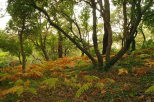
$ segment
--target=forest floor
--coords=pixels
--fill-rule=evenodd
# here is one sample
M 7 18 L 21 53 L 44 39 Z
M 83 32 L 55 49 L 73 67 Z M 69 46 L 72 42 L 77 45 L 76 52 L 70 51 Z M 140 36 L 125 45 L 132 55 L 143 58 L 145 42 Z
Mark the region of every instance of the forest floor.
M 86 57 L 61 58 L 55 61 L 44 62 L 44 64 L 37 64 L 31 65 L 27 67 L 26 73 L 23 74 L 21 71 L 21 66 L 17 66 L 13 68 L 7 68 L 1 71 L 0 76 L 0 102 L 154 102 L 154 51 L 149 49 L 134 51 L 131 55 L 126 55 L 108 72 L 103 72 L 94 68 L 91 64 L 90 60 Z

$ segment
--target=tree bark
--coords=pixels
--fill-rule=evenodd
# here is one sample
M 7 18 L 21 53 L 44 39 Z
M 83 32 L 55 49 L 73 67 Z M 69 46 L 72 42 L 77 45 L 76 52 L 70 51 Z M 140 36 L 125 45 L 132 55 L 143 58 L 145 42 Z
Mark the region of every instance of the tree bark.
M 49 57 L 47 53 L 46 48 L 42 46 L 40 46 L 43 53 L 44 57 L 46 61 L 49 61 Z
M 141 20 L 142 15 L 138 14 L 140 15 L 137 15 L 137 20 L 136 21 L 132 23 L 130 30 L 129 35 L 126 40 L 126 42 L 123 48 L 110 60 L 109 65 L 108 63 L 106 67 L 105 65 L 105 70 L 107 71 L 110 70 L 108 69 L 112 67 L 111 66 L 115 64 L 119 59 L 121 59 L 124 54 L 129 50 L 130 46 L 130 45 L 132 42 L 136 33 L 136 30 Z
M 106 62 L 107 64 L 110 60 L 110 55 L 112 43 L 112 32 L 110 20 L 110 5 L 109 0 L 104 0 L 104 7 L 105 9 L 103 19 L 104 19 L 104 23 L 105 23 L 108 34 L 108 45 L 106 51 Z
M 62 58 L 63 56 L 63 38 L 60 32 L 58 32 L 58 54 L 59 58 Z
M 102 54 L 105 55 L 106 53 L 107 48 L 108 44 L 108 33 L 105 22 L 104 24 L 104 31 L 103 44 L 103 49 Z
M 131 52 L 136 50 L 136 44 L 135 37 L 132 41 L 132 45 Z
M 20 51 L 18 57 L 20 64 L 22 64 L 21 56 Z
M 25 73 L 26 69 L 26 56 L 24 50 L 24 45 L 23 47 L 24 43 L 23 36 L 23 32 L 25 28 L 24 26 L 25 26 L 23 23 L 22 31 L 17 35 L 19 36 L 20 48 L 22 59 L 22 72 Z
M 140 30 L 142 34 L 144 40 L 142 46 L 143 47 L 144 47 L 146 40 L 146 36 L 145 36 L 142 26 L 143 28 L 143 24 L 142 23 Z
M 127 22 L 128 24 L 127 17 L 127 9 L 126 4 L 127 4 L 126 0 L 124 0 L 123 3 L 123 17 L 124 15 L 123 19 L 123 23 L 124 21 L 123 26 L 123 33 L 122 46 L 124 46 L 126 42 L 126 38 L 128 37 L 128 31 Z
M 93 12 L 93 37 L 92 35 L 94 48 L 97 58 L 98 62 L 98 67 L 99 69 L 103 69 L 103 59 L 98 47 L 97 36 L 97 23 L 96 10 L 96 4 L 95 0 L 91 0 L 92 4 Z

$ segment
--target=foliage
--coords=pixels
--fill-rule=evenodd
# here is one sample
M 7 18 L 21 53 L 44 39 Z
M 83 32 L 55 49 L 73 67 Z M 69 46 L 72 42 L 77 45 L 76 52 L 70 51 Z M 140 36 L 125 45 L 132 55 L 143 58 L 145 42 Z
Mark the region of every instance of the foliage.
M 107 84 L 108 84 L 108 85 L 112 83 L 112 84 L 116 82 L 114 80 L 109 78 L 101 79 L 95 76 L 85 76 L 84 79 L 85 80 L 89 83 L 87 83 L 85 84 L 80 87 L 76 93 L 76 97 L 80 97 L 81 95 L 82 94 L 86 91 L 92 88 L 97 88 L 102 90 Z
M 154 86 L 152 86 L 148 88 L 145 92 L 146 93 L 150 92 L 154 92 Z
M 83 85 L 76 93 L 76 97 L 78 97 L 83 93 L 92 87 L 92 83 L 87 83 Z
M 102 83 L 96 83 L 95 87 L 98 88 L 103 89 L 105 85 Z
M 24 81 L 20 79 L 18 80 L 14 83 L 14 86 L 8 89 L 4 90 L 2 90 L 0 94 L 1 98 L 7 95 L 8 94 L 14 94 L 15 92 L 18 96 L 22 96 L 20 95 L 23 94 L 25 92 L 29 92 L 33 94 L 37 94 L 37 92 L 35 88 L 30 87 L 30 81 L 28 80 L 24 82 Z
M 45 80 L 41 83 L 48 86 L 48 88 L 55 88 L 57 84 L 58 80 L 58 78 L 50 78 Z
M 95 76 L 91 76 L 87 75 L 88 76 L 84 76 L 84 79 L 89 82 L 100 80 L 101 79 Z
M 10 56 L 9 55 L 7 52 L 1 52 L 0 50 L 0 67 L 2 68 L 6 68 L 8 65 L 9 59 L 7 59 L 12 57 Z
M 27 98 L 28 96 L 28 101 L 32 100 L 31 93 L 41 101 L 43 99 L 50 100 L 50 98 L 54 96 L 55 101 L 63 100 L 70 97 L 68 101 L 73 101 L 79 99 L 84 100 L 81 98 L 87 97 L 92 101 L 91 99 L 98 100 L 102 99 L 106 101 L 119 98 L 120 99 L 124 99 L 124 101 L 128 101 L 124 98 L 131 97 L 133 99 L 140 100 L 136 96 L 140 91 L 147 90 L 147 87 L 153 86 L 153 75 L 152 66 L 153 60 L 151 56 L 149 56 L 153 54 L 153 50 L 149 49 L 145 49 L 143 50 L 139 50 L 132 53 L 133 54 L 125 57 L 116 67 L 118 68 L 109 72 L 103 73 L 99 71 L 92 69 L 93 67 L 87 57 L 79 57 L 63 58 L 53 61 L 48 61 L 41 64 L 35 64 L 27 66 L 26 73 L 21 73 L 21 66 L 15 66 L 13 69 L 7 68 L 1 71 L 0 75 L 1 87 L 6 89 L 0 90 L 1 95 L 0 95 L 3 100 L 13 100 L 12 97 L 18 97 L 22 100 L 25 100 L 24 97 Z M 135 68 L 132 63 L 139 63 L 141 59 L 143 66 L 135 65 Z M 148 56 L 142 56 L 148 52 Z M 129 67 L 128 67 L 123 63 L 129 64 Z M 147 63 L 151 64 L 148 67 Z M 59 95 L 63 96 L 60 99 Z M 149 93 L 148 91 L 144 93 Z M 91 97 L 96 96 L 98 97 Z
M 153 71 L 154 61 L 153 59 L 154 55 L 153 28 L 154 22 L 153 7 L 154 3 L 153 0 L 73 0 L 7 0 L 7 11 L 11 17 L 11 20 L 9 21 L 5 30 L 0 32 L 0 49 L 3 51 L 0 55 L 0 67 L 6 67 L 10 60 L 14 59 L 14 56 L 18 57 L 23 66 L 17 66 L 0 69 L 0 97 L 8 99 L 8 102 L 12 102 L 14 97 L 18 96 L 21 99 L 17 101 L 38 101 L 42 102 L 47 101 L 56 102 L 60 100 L 75 102 L 82 101 L 89 102 L 102 101 L 99 99 L 105 99 L 105 102 L 115 101 L 116 102 L 126 102 L 129 100 L 133 102 L 139 101 L 146 99 L 145 97 L 138 97 L 137 94 L 146 90 L 145 92 L 153 90 Z M 136 49 L 140 47 L 139 44 L 143 43 L 142 49 L 141 49 L 126 53 L 133 46 L 135 40 Z M 105 55 L 102 55 L 102 47 L 105 47 L 105 41 L 107 46 Z M 40 60 L 41 64 L 36 64 L 36 60 Z M 32 65 L 26 65 L 26 62 L 32 62 Z M 9 52 L 5 56 L 3 52 Z M 113 70 L 109 69 L 114 65 Z M 47 60 L 43 61 L 43 56 Z M 139 28 L 142 24 L 143 29 Z M 142 41 L 142 37 L 144 37 L 144 42 Z M 22 68 L 25 69 L 22 74 Z M 136 40 L 136 36 L 140 38 Z M 144 36 L 144 30 L 146 31 Z M 109 72 L 103 72 L 109 70 Z M 151 87 L 148 90 L 147 87 Z M 10 53 L 11 59 L 9 56 Z M 82 57 L 78 57 L 82 55 Z M 1 102 L 5 102 L 5 100 Z
M 17 35 L 13 36 L 14 35 L 8 35 L 4 33 L 3 33 L 1 34 L 0 35 L 0 47 L 3 51 L 7 52 L 8 51 L 11 55 L 19 57 L 20 55 L 20 48 L 19 41 L 17 39 Z M 27 56 L 31 55 L 32 53 L 32 47 L 29 43 L 28 41 L 25 41 L 24 45 L 25 49 L 25 52 Z
M 145 42 L 144 43 L 142 47 L 144 49 L 148 49 L 146 48 L 153 49 L 154 49 L 154 41 L 151 39 Z

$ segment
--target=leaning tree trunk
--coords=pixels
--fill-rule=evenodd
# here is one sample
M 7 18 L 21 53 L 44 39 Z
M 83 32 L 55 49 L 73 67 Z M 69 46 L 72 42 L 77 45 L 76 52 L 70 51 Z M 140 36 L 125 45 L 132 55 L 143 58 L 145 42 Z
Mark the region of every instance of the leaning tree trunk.
M 36 9 L 41 12 L 45 15 L 47 20 L 48 20 L 49 24 L 59 31 L 65 36 L 73 43 L 75 44 L 77 48 L 78 48 L 87 55 L 88 59 L 89 58 L 95 67 L 97 64 L 96 60 L 95 60 L 89 52 L 84 48 L 73 38 L 59 26 L 51 20 L 51 19 L 47 11 L 42 8 L 38 7 L 34 2 L 31 4 L 30 5 L 32 6 Z
M 129 36 L 127 38 L 126 36 L 126 41 L 124 47 L 112 58 L 107 66 L 105 66 L 105 70 L 108 71 L 109 69 L 110 67 L 111 69 L 111 65 L 112 66 L 120 59 L 121 59 L 124 54 L 129 50 L 130 46 L 130 44 L 131 44 L 133 40 L 135 35 L 136 35 L 136 30 L 141 20 L 142 14 L 141 16 L 140 14 L 136 16 L 138 17 L 136 21 L 137 22 L 133 22 L 130 28 Z

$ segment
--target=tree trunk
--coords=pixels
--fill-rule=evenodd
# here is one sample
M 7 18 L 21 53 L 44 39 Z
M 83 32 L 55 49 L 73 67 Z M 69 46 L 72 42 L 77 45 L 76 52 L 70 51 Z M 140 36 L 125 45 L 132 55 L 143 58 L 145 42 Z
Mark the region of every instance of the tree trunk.
M 82 53 L 81 51 L 81 57 L 85 56 L 84 55 L 83 51 Z
M 67 48 L 64 48 L 64 55 L 66 58 L 67 54 Z
M 131 40 L 126 40 L 125 46 L 115 55 L 105 67 L 105 71 L 108 71 L 111 67 L 112 66 L 120 59 L 121 59 L 121 58 L 128 50 L 130 46 L 131 42 Z
M 96 60 L 92 57 L 90 53 L 84 48 L 73 38 L 67 33 L 59 26 L 53 22 L 47 12 L 43 9 L 39 7 L 34 3 L 30 5 L 32 6 L 36 9 L 43 13 L 46 17 L 50 25 L 52 26 L 59 31 L 65 35 L 63 36 L 66 36 L 71 42 L 75 44 L 77 48 L 78 48 L 87 55 L 87 56 L 92 62 L 95 67 L 97 64 Z
M 20 64 L 22 64 L 21 56 L 20 51 L 18 57 Z
M 135 50 L 136 50 L 136 44 L 135 37 L 132 41 L 132 45 L 131 52 Z
M 125 0 L 123 2 L 123 17 L 124 15 L 123 19 L 123 23 L 124 21 L 123 26 L 123 35 L 122 42 L 122 46 L 123 48 L 126 42 L 126 40 L 128 36 L 128 28 L 127 23 L 128 25 L 127 14 L 127 6 L 126 8 L 127 1 Z
M 106 26 L 106 24 L 104 24 L 104 31 L 103 44 L 103 49 L 102 54 L 105 55 L 106 53 L 107 48 L 108 44 L 108 32 Z
M 108 43 L 106 51 L 106 62 L 108 63 L 110 60 L 110 55 L 112 43 L 112 31 L 110 21 L 110 5 L 109 0 L 104 0 L 104 4 L 105 12 L 104 13 L 105 15 L 103 19 L 104 19 L 105 24 L 108 34 Z
M 132 40 L 131 52 L 135 50 L 136 50 L 136 43 L 135 39 L 138 33 L 137 29 L 134 34 L 134 36 Z
M 97 36 L 97 27 L 96 22 L 97 24 L 96 10 L 96 4 L 95 0 L 91 0 L 92 4 L 93 12 L 93 34 L 92 38 L 93 38 L 94 49 L 97 57 L 98 63 L 98 67 L 99 69 L 103 69 L 103 59 L 98 47 Z
M 142 15 L 139 14 L 137 17 L 138 17 L 136 21 L 137 22 L 133 22 L 130 29 L 129 35 L 126 39 L 126 42 L 124 46 L 118 53 L 119 54 L 117 54 L 110 60 L 109 65 L 108 63 L 106 67 L 105 65 L 105 69 L 106 71 L 110 70 L 108 69 L 112 67 L 111 66 L 115 64 L 119 59 L 121 59 L 124 54 L 129 50 L 130 46 L 130 45 L 137 34 L 137 31 L 136 31 L 139 24 L 141 20 Z
M 58 54 L 59 58 L 62 58 L 63 56 L 63 42 L 62 44 L 63 40 L 62 36 L 60 32 L 57 33 L 59 33 L 58 40 Z
M 146 40 L 146 36 L 145 35 L 142 27 L 144 26 L 142 24 L 140 30 L 143 36 L 144 41 L 143 42 L 142 47 L 146 46 L 145 45 Z
M 22 72 L 25 73 L 26 69 L 26 57 L 24 49 L 24 41 L 23 37 L 25 36 L 23 36 L 25 28 L 25 18 L 22 18 L 22 26 L 21 31 L 18 32 L 18 34 L 20 45 L 20 49 L 21 53 L 20 51 L 22 58 Z
M 25 73 L 26 67 L 26 56 L 24 50 L 24 48 L 23 43 L 24 45 L 23 37 L 23 33 L 22 31 L 19 35 L 20 47 L 22 59 L 22 72 Z
M 46 61 L 49 61 L 49 57 L 47 53 L 46 48 L 41 46 L 41 49 L 43 53 L 44 57 Z

